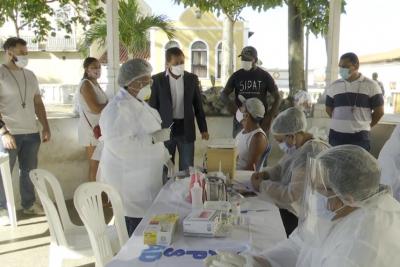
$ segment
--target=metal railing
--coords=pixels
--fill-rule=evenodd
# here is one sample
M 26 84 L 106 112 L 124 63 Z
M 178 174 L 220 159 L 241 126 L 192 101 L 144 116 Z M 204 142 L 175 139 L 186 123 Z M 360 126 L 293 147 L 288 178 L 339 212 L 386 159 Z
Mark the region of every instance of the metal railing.
M 77 45 L 76 38 L 71 37 L 69 38 L 53 37 L 49 37 L 47 40 L 46 47 L 45 51 L 77 51 Z
M 22 36 L 21 38 L 25 40 L 27 43 L 28 52 L 29 51 L 37 51 L 41 50 L 39 48 L 39 42 L 35 41 L 35 37 L 31 36 Z

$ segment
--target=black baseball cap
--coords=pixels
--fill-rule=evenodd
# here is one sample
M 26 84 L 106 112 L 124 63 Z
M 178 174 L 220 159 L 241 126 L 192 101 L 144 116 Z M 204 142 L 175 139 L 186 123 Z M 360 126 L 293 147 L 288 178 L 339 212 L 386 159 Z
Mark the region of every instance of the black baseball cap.
M 243 60 L 248 60 L 257 59 L 258 57 L 257 50 L 252 46 L 247 46 L 243 48 L 240 55 L 237 57 L 242 57 Z

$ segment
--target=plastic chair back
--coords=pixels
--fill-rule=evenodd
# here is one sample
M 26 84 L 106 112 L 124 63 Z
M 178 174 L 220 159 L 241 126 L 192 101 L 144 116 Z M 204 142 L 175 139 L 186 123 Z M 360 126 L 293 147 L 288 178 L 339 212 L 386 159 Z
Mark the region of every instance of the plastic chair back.
M 121 247 L 128 241 L 128 235 L 124 218 L 123 206 L 122 201 L 118 193 L 114 188 L 107 184 L 96 182 L 89 182 L 81 185 L 77 188 L 74 194 L 74 204 L 88 232 L 89 237 L 96 260 L 96 266 L 104 266 L 114 255 L 111 247 L 111 243 L 106 231 L 107 227 L 104 216 L 102 200 L 102 193 L 105 192 L 112 205 L 114 216 L 114 222 L 118 237 L 120 246 Z
M 5 153 L 0 152 L 0 167 L 2 178 L 5 195 L 7 203 L 7 208 L 9 216 L 11 227 L 16 228 L 17 226 L 17 220 L 16 215 L 15 202 L 12 181 L 12 174 L 10 170 L 9 155 Z
M 259 162 L 257 166 L 256 165 L 257 171 L 261 171 L 262 168 L 267 166 L 267 164 L 268 158 L 270 154 L 272 149 L 272 145 L 269 143 L 267 147 L 263 153 Z
M 54 242 L 60 246 L 68 246 L 65 235 L 64 231 L 74 228 L 67 211 L 63 194 L 61 187 L 58 181 L 52 174 L 47 171 L 39 169 L 35 169 L 30 172 L 30 178 L 36 189 L 46 215 L 48 221 L 52 244 Z M 47 189 L 47 183 L 53 192 L 56 201 L 57 209 L 51 198 Z

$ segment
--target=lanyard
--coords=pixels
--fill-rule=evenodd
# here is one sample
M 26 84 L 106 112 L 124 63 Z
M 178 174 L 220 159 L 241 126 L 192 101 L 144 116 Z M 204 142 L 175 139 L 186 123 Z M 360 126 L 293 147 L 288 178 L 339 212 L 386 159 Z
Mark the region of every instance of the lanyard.
M 24 90 L 24 97 L 22 97 L 22 94 L 20 86 L 16 78 L 10 69 L 4 64 L 3 65 L 8 71 L 13 78 L 14 80 L 17 85 L 19 92 L 21 101 L 21 105 L 25 110 L 26 104 L 27 86 L 26 78 L 24 70 L 22 69 L 23 74 L 24 78 L 24 83 L 25 87 Z

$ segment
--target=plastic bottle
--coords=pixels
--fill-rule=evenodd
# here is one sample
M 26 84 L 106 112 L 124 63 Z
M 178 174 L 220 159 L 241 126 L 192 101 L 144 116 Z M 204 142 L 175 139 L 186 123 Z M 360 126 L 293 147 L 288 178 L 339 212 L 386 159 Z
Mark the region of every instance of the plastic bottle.
M 194 184 L 191 190 L 192 204 L 192 210 L 196 209 L 200 209 L 203 208 L 203 204 L 202 199 L 203 191 L 199 184 L 198 179 L 197 179 Z

